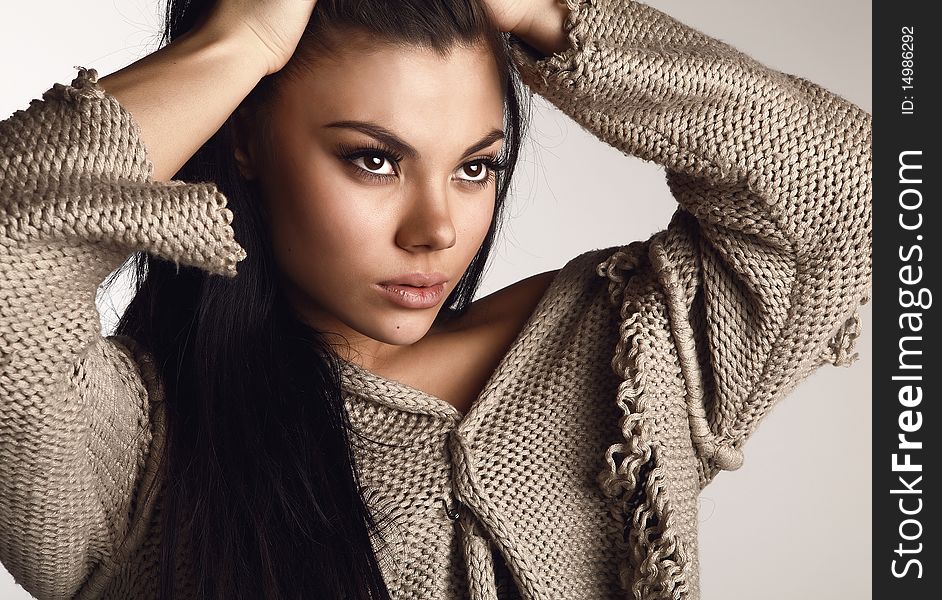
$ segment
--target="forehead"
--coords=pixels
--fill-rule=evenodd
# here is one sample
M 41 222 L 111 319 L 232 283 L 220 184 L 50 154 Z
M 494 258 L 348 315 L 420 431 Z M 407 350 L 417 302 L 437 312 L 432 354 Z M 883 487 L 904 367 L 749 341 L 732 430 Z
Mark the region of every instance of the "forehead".
M 274 121 L 290 122 L 294 127 L 303 122 L 314 126 L 341 119 L 369 120 L 383 124 L 416 143 L 444 136 L 466 143 L 468 137 L 479 138 L 483 132 L 503 127 L 503 100 L 497 67 L 493 55 L 483 43 L 472 46 L 455 46 L 445 56 L 425 48 L 384 44 L 351 43 L 328 60 L 321 60 L 281 84 L 272 117 Z

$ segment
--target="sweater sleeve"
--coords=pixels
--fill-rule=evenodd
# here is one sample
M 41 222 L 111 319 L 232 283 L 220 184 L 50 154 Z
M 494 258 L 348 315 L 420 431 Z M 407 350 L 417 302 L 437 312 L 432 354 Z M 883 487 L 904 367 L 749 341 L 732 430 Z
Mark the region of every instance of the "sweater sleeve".
M 103 338 L 94 298 L 99 284 L 134 252 L 142 251 L 230 278 L 246 253 L 235 241 L 225 197 L 212 185 L 152 181 L 153 168 L 131 114 L 97 84 L 96 70 L 80 68 L 72 85 L 58 84 L 0 123 L 0 474 L 0 559 L 19 584 L 39 599 L 72 598 L 100 565 L 112 560 L 132 530 L 141 484 L 155 445 L 154 368 L 147 368 L 119 337 Z
M 858 356 L 850 353 L 859 330 L 858 306 L 868 301 L 871 282 L 871 115 L 850 102 L 805 79 L 777 71 L 647 5 L 630 0 L 569 0 L 570 13 L 564 27 L 572 46 L 547 58 L 511 35 L 511 49 L 524 83 L 601 140 L 623 152 L 661 165 L 678 207 L 666 228 L 645 241 L 625 245 L 599 266 L 599 275 L 609 277 L 612 301 L 621 304 L 620 341 L 612 365 L 622 378 L 634 380 L 635 388 L 624 392 L 625 434 L 656 431 L 659 425 L 637 415 L 656 386 L 657 373 L 643 373 L 651 347 L 635 334 L 664 322 L 684 385 L 690 440 L 699 463 L 701 489 L 719 470 L 738 468 L 742 460 L 741 447 L 773 404 L 818 366 L 848 364 Z

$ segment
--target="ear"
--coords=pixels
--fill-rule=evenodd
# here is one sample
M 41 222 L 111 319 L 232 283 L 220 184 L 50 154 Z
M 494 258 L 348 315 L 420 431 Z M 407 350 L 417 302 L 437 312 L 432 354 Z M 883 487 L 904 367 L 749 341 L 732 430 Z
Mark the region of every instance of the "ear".
M 244 105 L 237 109 L 233 122 L 235 138 L 234 151 L 234 156 L 240 172 L 245 179 L 252 180 L 257 177 L 256 164 L 256 160 L 250 124 L 251 121 L 248 110 Z

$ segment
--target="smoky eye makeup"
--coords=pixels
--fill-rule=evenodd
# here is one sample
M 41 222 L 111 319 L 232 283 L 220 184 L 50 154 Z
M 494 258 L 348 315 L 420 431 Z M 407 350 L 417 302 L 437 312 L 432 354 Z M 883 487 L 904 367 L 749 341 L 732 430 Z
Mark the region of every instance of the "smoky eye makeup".
M 337 155 L 352 171 L 354 175 L 368 181 L 387 182 L 392 179 L 399 176 L 398 166 L 403 159 L 402 154 L 376 141 L 352 145 L 341 143 L 337 145 Z M 471 179 L 457 178 L 464 184 L 481 188 L 485 188 L 495 180 L 497 173 L 507 168 L 506 160 L 494 155 L 484 155 L 469 159 L 459 166 L 458 170 L 463 171 L 470 166 L 475 165 L 483 166 L 487 171 L 486 176 L 481 179 Z M 369 167 L 373 166 L 377 169 L 384 168 L 387 163 L 392 166 L 395 174 L 373 172 Z M 359 164 L 362 158 L 363 167 Z

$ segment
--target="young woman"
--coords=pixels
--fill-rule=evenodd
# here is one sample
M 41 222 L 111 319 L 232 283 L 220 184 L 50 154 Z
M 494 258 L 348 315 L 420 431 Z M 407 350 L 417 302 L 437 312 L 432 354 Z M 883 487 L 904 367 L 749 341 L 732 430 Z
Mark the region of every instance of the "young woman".
M 553 2 L 546 0 L 410 1 L 404 0 L 170 2 L 165 48 L 105 78 L 86 68 L 0 124 L 0 561 L 37 598 L 698 598 L 697 496 L 719 471 L 740 466 L 743 445 L 773 404 L 819 365 L 848 363 L 870 281 L 870 115 L 814 83 L 771 69 L 650 7 L 630 0 Z M 642 242 L 585 252 L 564 265 L 474 302 L 526 128 L 523 82 L 608 144 L 661 165 L 680 207 L 666 228 Z M 113 336 L 101 337 L 94 301 L 95 287 L 134 252 L 140 286 Z

